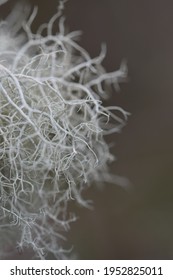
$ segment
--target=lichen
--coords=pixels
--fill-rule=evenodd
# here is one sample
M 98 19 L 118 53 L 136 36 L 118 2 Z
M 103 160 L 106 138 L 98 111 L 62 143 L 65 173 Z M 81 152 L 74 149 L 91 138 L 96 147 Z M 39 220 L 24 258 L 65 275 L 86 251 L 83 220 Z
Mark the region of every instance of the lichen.
M 91 58 L 87 51 L 76 42 L 79 32 L 66 33 L 62 12 L 65 1 L 60 1 L 58 11 L 52 18 L 49 23 L 41 26 L 35 35 L 31 30 L 31 25 L 37 13 L 36 7 L 28 19 L 18 16 L 17 7 L 0 25 L 0 224 L 1 244 L 10 244 L 10 252 L 18 246 L 18 250 L 32 249 L 36 258 L 44 259 L 48 254 L 57 259 L 63 259 L 67 257 L 62 247 L 62 242 L 64 238 L 63 232 L 69 229 L 69 224 L 76 219 L 74 214 L 68 213 L 67 207 L 69 200 L 74 199 L 83 206 L 90 207 L 89 202 L 84 200 L 81 192 L 94 181 L 104 181 L 110 176 L 107 169 L 108 163 L 114 159 L 104 138 L 107 134 L 120 131 L 126 121 L 128 113 L 118 106 L 104 107 L 101 100 L 106 96 L 106 86 L 112 84 L 116 86 L 127 77 L 127 69 L 125 63 L 121 65 L 120 69 L 111 73 L 107 73 L 101 64 L 106 54 L 106 49 L 103 44 L 99 57 Z M 56 35 L 51 31 L 57 20 L 59 22 Z M 1 253 L 2 259 L 6 249 L 1 247 Z M 46 31 L 47 36 L 41 35 Z M 7 238 L 14 241 L 7 242 Z M 28 13 L 24 13 L 26 18 Z

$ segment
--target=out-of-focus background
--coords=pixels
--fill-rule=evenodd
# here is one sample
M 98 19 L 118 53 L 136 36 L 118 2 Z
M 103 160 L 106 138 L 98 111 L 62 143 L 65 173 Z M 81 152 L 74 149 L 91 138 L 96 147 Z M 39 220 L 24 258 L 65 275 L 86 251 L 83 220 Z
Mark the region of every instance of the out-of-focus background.
M 78 221 L 71 225 L 71 229 L 67 235 L 69 242 L 77 253 L 76 258 L 83 259 L 173 259 L 173 130 L 173 2 L 168 0 L 161 1 L 157 0 L 82 0 L 69 0 L 66 4 L 65 14 L 67 25 L 70 31 L 75 30 L 82 30 L 81 44 L 93 57 L 99 53 L 101 43 L 106 42 L 108 50 L 104 65 L 107 70 L 111 71 L 118 68 L 122 59 L 126 58 L 128 62 L 129 76 L 128 83 L 121 85 L 121 93 L 112 93 L 111 98 L 104 104 L 119 105 L 131 113 L 128 123 L 121 135 L 112 135 L 111 140 L 116 144 L 112 151 L 117 157 L 117 161 L 111 165 L 110 170 L 115 174 L 127 177 L 131 183 L 131 188 L 127 191 L 115 184 L 107 185 L 100 190 L 93 185 L 84 195 L 93 199 L 94 207 L 93 211 L 75 206 L 75 211 L 79 217 Z M 45 1 L 41 0 L 33 0 L 29 1 L 39 6 L 38 16 L 34 23 L 33 29 L 49 19 L 55 13 L 58 0 Z

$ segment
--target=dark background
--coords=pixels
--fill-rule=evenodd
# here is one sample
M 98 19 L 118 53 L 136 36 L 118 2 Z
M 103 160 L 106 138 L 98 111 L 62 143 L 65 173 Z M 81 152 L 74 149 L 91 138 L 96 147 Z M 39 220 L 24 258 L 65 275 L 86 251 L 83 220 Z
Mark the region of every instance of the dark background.
M 77 30 L 82 30 L 81 45 L 90 53 L 92 57 L 99 54 L 101 42 L 106 42 L 108 50 L 104 65 L 109 72 L 118 68 L 122 59 L 126 58 L 128 62 L 129 76 L 128 83 L 121 85 L 121 93 L 113 93 L 110 99 L 106 104 L 119 105 L 131 113 L 127 126 L 123 130 L 122 134 L 112 136 L 111 141 L 116 143 L 113 152 L 117 157 L 117 161 L 110 166 L 111 172 L 129 178 L 132 188 L 128 191 L 116 185 L 106 185 L 101 191 L 93 185 L 84 195 L 93 199 L 95 209 L 91 211 L 76 206 L 75 211 L 79 217 L 78 221 L 73 224 L 68 235 L 69 244 L 73 244 L 78 259 L 173 259 L 173 150 L 172 146 L 173 142 L 173 2 L 165 0 L 70 0 L 66 3 L 65 15 L 67 25 L 70 31 Z M 38 16 L 34 23 L 33 30 L 41 23 L 47 21 L 55 12 L 58 1 L 54 0 L 44 1 L 31 1 L 39 7 Z

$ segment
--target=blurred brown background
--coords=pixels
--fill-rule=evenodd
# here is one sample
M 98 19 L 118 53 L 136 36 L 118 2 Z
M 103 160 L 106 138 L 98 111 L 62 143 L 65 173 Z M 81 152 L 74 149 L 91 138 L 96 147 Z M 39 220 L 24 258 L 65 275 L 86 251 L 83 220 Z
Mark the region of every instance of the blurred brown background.
M 108 51 L 104 64 L 107 70 L 111 71 L 118 68 L 122 59 L 126 58 L 128 62 L 129 76 L 129 82 L 121 86 L 121 92 L 112 94 L 111 98 L 105 105 L 112 104 L 121 106 L 132 114 L 122 134 L 112 136 L 111 140 L 116 143 L 113 152 L 119 159 L 110 167 L 113 173 L 127 177 L 131 181 L 132 187 L 128 192 L 116 185 L 107 185 L 100 191 L 92 186 L 84 195 L 93 199 L 95 209 L 92 211 L 78 207 L 75 210 L 80 219 L 73 224 L 68 235 L 69 244 L 73 244 L 78 259 L 173 259 L 173 129 L 173 1 L 163 0 L 68 0 L 65 12 L 67 25 L 70 31 L 75 30 L 82 30 L 81 45 L 87 49 L 91 56 L 99 54 L 101 42 L 106 42 Z M 38 17 L 35 21 L 34 29 L 41 23 L 48 20 L 56 10 L 58 0 L 38 1 L 30 1 L 39 6 Z

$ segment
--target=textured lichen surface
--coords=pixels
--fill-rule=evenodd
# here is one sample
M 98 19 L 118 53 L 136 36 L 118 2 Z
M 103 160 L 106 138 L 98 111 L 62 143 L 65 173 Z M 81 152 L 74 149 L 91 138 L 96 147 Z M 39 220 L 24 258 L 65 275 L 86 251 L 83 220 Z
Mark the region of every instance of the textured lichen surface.
M 107 85 L 113 84 L 116 88 L 119 82 L 125 79 L 127 74 L 126 65 L 122 64 L 119 70 L 108 74 L 101 65 L 107 51 L 103 44 L 99 57 L 91 58 L 89 54 L 76 42 L 80 32 L 65 33 L 64 20 L 62 13 L 64 1 L 60 1 L 58 12 L 52 18 L 49 23 L 41 26 L 36 34 L 31 33 L 31 25 L 37 13 L 37 8 L 33 9 L 29 19 L 24 18 L 30 13 L 25 7 L 25 14 L 20 6 L 21 17 L 19 13 L 19 6 L 16 6 L 6 20 L 0 22 L 0 216 L 1 256 L 6 257 L 8 251 L 15 251 L 17 246 L 20 250 L 31 248 L 35 254 L 34 258 L 46 258 L 47 254 L 58 259 L 66 258 L 66 255 L 61 247 L 64 231 L 68 230 L 70 222 L 75 220 L 75 216 L 67 211 L 67 207 L 69 200 L 73 199 L 83 206 L 89 206 L 89 202 L 82 199 L 82 191 L 94 181 L 103 181 L 108 180 L 110 175 L 107 170 L 107 165 L 115 157 L 110 153 L 108 144 L 104 141 L 104 135 L 117 132 L 124 126 L 128 113 L 117 106 L 104 107 L 101 100 L 107 95 L 106 91 Z M 57 35 L 52 34 L 53 26 L 57 28 Z

